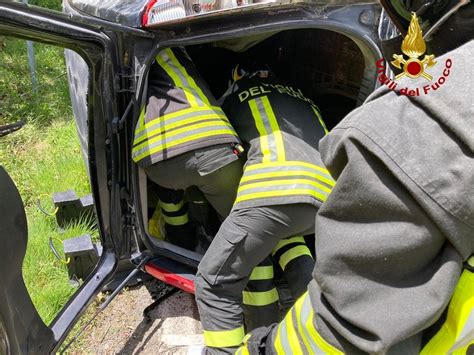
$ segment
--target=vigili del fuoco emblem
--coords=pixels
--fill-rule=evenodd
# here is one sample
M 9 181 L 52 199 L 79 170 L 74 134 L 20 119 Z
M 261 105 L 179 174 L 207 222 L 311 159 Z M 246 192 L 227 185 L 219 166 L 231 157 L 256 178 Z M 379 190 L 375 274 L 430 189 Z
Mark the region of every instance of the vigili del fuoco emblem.
M 403 69 L 402 73 L 396 75 L 395 80 L 397 80 L 404 76 L 411 78 L 417 78 L 421 76 L 430 81 L 432 80 L 432 76 L 424 71 L 435 65 L 437 61 L 434 61 L 435 55 L 425 55 L 422 60 L 418 59 L 426 52 L 426 44 L 423 38 L 422 31 L 419 24 L 418 19 L 415 13 L 412 13 L 412 17 L 409 25 L 408 32 L 403 41 L 401 47 L 402 53 L 409 57 L 409 59 L 405 59 L 403 55 L 397 54 L 393 54 L 394 60 L 391 62 L 396 68 Z

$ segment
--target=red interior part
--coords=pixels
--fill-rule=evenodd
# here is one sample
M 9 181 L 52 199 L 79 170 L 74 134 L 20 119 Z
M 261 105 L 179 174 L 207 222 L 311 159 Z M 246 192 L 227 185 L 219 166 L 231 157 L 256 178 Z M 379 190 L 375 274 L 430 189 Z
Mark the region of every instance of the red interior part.
M 148 23 L 148 16 L 149 12 L 153 6 L 157 1 L 158 0 L 150 0 L 145 9 L 145 11 L 142 17 L 142 26 L 144 26 L 145 27 Z
M 194 294 L 195 290 L 193 281 L 192 281 L 177 274 L 171 272 L 167 270 L 150 263 L 145 265 L 145 271 L 149 274 L 158 279 L 166 283 L 181 289 L 186 292 Z

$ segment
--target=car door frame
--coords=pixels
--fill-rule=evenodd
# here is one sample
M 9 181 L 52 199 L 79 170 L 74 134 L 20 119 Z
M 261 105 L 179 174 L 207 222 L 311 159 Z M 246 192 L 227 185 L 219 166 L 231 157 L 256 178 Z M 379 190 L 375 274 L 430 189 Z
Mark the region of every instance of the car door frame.
M 120 131 L 116 125 L 130 113 L 123 106 L 124 98 L 120 86 L 121 63 L 114 39 L 116 33 L 120 31 L 132 36 L 147 38 L 154 37 L 145 31 L 112 24 L 95 18 L 84 16 L 71 16 L 59 12 L 17 3 L 2 3 L 0 5 L 0 31 L 2 35 L 54 45 L 73 50 L 85 60 L 89 68 L 88 117 L 89 142 L 88 146 L 90 182 L 95 204 L 98 228 L 103 250 L 100 260 L 94 270 L 67 303 L 49 326 L 54 335 L 54 343 L 49 352 L 56 352 L 74 325 L 95 297 L 115 272 L 119 261 L 130 254 L 130 238 L 124 234 L 123 221 L 127 208 L 123 188 L 123 170 L 127 166 L 120 160 L 128 148 L 120 145 Z

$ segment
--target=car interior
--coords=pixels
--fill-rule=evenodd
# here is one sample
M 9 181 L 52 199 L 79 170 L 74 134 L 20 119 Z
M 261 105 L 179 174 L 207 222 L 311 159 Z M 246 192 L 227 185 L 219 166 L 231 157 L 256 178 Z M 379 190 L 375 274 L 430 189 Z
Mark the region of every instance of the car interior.
M 219 99 L 228 87 L 232 69 L 238 64 L 252 63 L 258 58 L 258 64 L 266 64 L 277 76 L 295 88 L 300 88 L 304 94 L 318 105 L 328 130 L 333 128 L 344 116 L 358 105 L 367 95 L 362 87 L 365 73 L 365 63 L 363 54 L 355 42 L 345 35 L 332 31 L 321 29 L 296 29 L 262 34 L 216 42 L 187 46 L 186 51 L 205 80 L 214 96 Z M 139 169 L 139 177 L 142 217 L 143 225 L 146 231 L 146 238 L 166 256 L 195 268 L 218 229 L 221 222 L 217 214 L 197 188 L 191 188 L 185 193 L 190 221 L 196 226 L 197 246 L 195 250 L 187 250 L 163 240 L 163 228 L 160 229 L 160 236 L 156 239 L 156 226 L 148 225 L 156 209 L 158 199 L 155 185 L 147 179 L 143 170 Z M 310 245 L 315 238 L 306 238 Z

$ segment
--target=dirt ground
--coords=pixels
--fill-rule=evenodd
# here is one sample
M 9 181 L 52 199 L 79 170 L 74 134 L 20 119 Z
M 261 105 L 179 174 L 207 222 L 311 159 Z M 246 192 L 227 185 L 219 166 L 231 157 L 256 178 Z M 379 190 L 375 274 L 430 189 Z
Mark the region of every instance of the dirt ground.
M 152 295 L 157 296 L 157 291 L 148 284 L 148 288 L 144 286 L 122 292 L 94 321 L 80 337 L 72 347 L 70 353 L 75 354 L 91 353 L 96 354 L 182 354 L 197 355 L 201 353 L 203 341 L 202 329 L 193 295 L 178 291 L 165 299 L 149 313 L 150 319 L 144 317 L 143 312 L 146 307 L 153 303 Z M 161 288 L 164 286 L 158 284 L 158 295 L 167 292 Z

